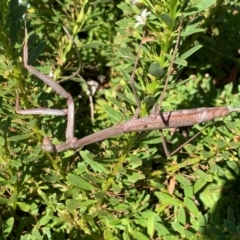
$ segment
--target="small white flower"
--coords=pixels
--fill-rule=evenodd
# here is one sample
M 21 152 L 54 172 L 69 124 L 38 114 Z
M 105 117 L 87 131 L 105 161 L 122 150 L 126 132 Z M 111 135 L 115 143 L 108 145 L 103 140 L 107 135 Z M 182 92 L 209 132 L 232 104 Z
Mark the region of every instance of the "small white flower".
M 138 0 L 131 0 L 132 5 L 133 4 L 136 4 L 140 1 Z
M 145 24 L 147 20 L 148 15 L 152 14 L 150 13 L 152 12 L 148 12 L 147 9 L 144 9 L 141 14 L 140 16 L 139 14 L 136 18 L 137 22 L 135 25 L 135 29 L 136 28 L 140 25 L 145 25 Z
M 53 70 L 51 70 L 48 75 L 50 78 L 53 78 L 54 76 Z

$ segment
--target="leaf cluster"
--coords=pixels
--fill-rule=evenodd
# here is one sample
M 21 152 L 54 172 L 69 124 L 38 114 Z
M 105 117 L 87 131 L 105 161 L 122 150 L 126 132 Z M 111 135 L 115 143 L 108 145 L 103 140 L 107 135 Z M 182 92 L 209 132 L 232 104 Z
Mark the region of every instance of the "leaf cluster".
M 239 32 L 239 2 L 210 0 L 190 1 L 171 0 L 167 1 L 152 1 L 66 0 L 24 1 L 22 5 L 15 0 L 0 0 L 0 115 L 1 119 L 0 138 L 0 239 L 193 239 L 238 239 L 240 234 L 239 185 L 239 145 L 240 121 L 237 114 L 203 125 L 182 129 L 170 129 L 164 132 L 171 152 L 200 130 L 200 135 L 168 159 L 163 152 L 159 131 L 127 134 L 73 151 L 69 150 L 60 154 L 44 153 L 40 147 L 44 136 L 52 137 L 55 142 L 65 141 L 65 119 L 61 117 L 19 115 L 15 113 L 16 90 L 20 95 L 22 108 L 65 108 L 66 104 L 54 91 L 27 72 L 23 66 L 22 51 L 24 40 L 24 19 L 26 19 L 29 36 L 29 63 L 46 75 L 51 74 L 57 82 L 72 74 L 81 63 L 81 73 L 61 85 L 73 96 L 76 107 L 76 137 L 80 138 L 89 134 L 131 119 L 136 109 L 136 102 L 129 83 L 144 30 L 143 46 L 135 74 L 136 87 L 141 103 L 141 116 L 149 115 L 152 107 L 159 99 L 169 70 L 172 74 L 161 110 L 168 111 L 179 109 L 228 105 L 239 107 L 237 82 L 239 78 L 237 74 L 238 61 L 237 55 Z M 181 18 L 183 20 L 179 46 L 173 69 L 169 69 L 172 60 Z M 140 16 L 144 9 L 151 12 L 144 25 L 136 26 L 136 16 Z M 63 31 L 63 26 L 69 30 L 79 52 L 81 59 L 76 54 L 72 42 Z

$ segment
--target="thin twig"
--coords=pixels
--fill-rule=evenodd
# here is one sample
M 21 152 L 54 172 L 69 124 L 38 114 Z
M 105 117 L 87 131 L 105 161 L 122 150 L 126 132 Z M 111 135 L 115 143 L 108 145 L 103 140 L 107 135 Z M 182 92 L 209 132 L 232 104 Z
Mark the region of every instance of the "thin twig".
M 161 110 L 157 107 L 161 108 L 163 100 L 165 96 L 169 81 L 170 77 L 171 76 L 174 63 L 178 49 L 178 47 L 180 39 L 181 30 L 182 28 L 183 19 L 181 16 L 180 23 L 178 29 L 178 34 L 176 43 L 172 57 L 170 65 L 168 69 L 168 72 L 166 80 L 164 86 L 163 90 L 160 96 L 159 101 L 156 102 L 153 107 L 152 112 L 153 115 L 156 114 L 155 110 Z
M 165 153 L 167 157 L 170 157 L 172 153 L 170 154 L 168 149 L 167 146 L 166 140 L 163 134 L 163 132 L 160 128 L 159 133 L 160 131 L 160 136 L 162 140 L 162 145 Z
M 143 32 L 140 45 L 139 44 L 139 49 L 137 55 L 134 66 L 131 76 L 130 81 L 130 85 L 132 89 L 137 106 L 136 110 L 135 111 L 134 116 L 133 118 L 137 119 L 139 116 L 140 111 L 141 107 L 141 103 L 139 98 L 137 92 L 135 85 L 135 73 L 137 66 L 140 55 L 142 48 L 143 43 L 145 35 L 145 31 L 143 28 Z
M 189 139 L 185 142 L 183 143 L 185 144 L 183 144 L 177 148 L 172 152 L 171 152 L 169 156 L 166 157 L 169 157 L 173 155 L 180 150 L 187 144 L 193 140 L 195 138 L 202 133 L 202 131 L 208 127 L 207 125 L 206 127 L 205 127 L 196 134 Z
M 78 49 L 74 40 L 70 34 L 66 27 L 63 26 L 63 28 L 65 32 L 71 41 L 74 47 L 75 51 L 76 52 L 79 64 L 78 69 L 71 75 L 58 81 L 60 83 L 68 80 L 74 77 L 78 74 L 79 74 L 80 71 L 82 66 L 81 59 Z

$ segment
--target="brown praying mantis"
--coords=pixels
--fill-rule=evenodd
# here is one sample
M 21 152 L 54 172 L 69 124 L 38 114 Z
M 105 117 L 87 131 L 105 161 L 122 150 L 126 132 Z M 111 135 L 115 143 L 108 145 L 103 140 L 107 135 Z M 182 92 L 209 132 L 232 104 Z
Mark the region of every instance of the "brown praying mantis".
M 28 53 L 27 28 L 25 24 L 25 39 L 23 51 L 23 60 L 24 66 L 30 73 L 34 75 L 50 87 L 61 96 L 67 100 L 67 109 L 61 109 L 63 110 L 44 108 L 19 110 L 19 98 L 17 94 L 16 103 L 16 112 L 20 114 L 41 114 L 58 115 L 62 116 L 67 115 L 66 140 L 64 143 L 54 145 L 49 138 L 44 137 L 42 149 L 48 152 L 61 152 L 70 149 L 75 149 L 113 137 L 124 134 L 125 133 L 147 131 L 158 129 L 175 128 L 189 126 L 213 120 L 216 118 L 226 116 L 233 112 L 240 111 L 240 108 L 222 107 L 199 108 L 179 110 L 167 112 L 160 112 L 160 107 L 164 98 L 170 76 L 171 76 L 174 62 L 178 49 L 178 45 L 180 37 L 181 27 L 182 23 L 180 22 L 177 39 L 172 58 L 163 90 L 158 102 L 154 105 L 150 115 L 140 118 L 139 115 L 141 104 L 134 83 L 134 75 L 143 42 L 145 31 L 143 31 L 142 39 L 131 78 L 130 83 L 137 105 L 137 107 L 133 118 L 126 122 L 100 131 L 89 135 L 80 139 L 76 139 L 74 136 L 74 123 L 75 119 L 74 114 L 74 102 L 72 96 L 58 83 L 50 77 L 43 74 L 28 64 Z M 164 146 L 166 146 L 163 134 L 161 134 Z M 79 72 L 80 68 L 79 68 L 75 75 Z M 169 155 L 166 150 L 165 151 L 167 155 Z

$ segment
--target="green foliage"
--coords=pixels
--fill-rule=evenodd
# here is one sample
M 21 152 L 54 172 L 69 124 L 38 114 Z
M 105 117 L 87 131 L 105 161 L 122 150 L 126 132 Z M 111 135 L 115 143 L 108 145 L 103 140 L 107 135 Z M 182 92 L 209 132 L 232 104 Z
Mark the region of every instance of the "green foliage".
M 73 96 L 76 107 L 76 137 L 80 138 L 89 134 L 120 123 L 132 118 L 136 107 L 134 96 L 129 86 L 129 82 L 144 31 L 143 46 L 135 73 L 136 87 L 141 103 L 141 116 L 149 115 L 152 107 L 161 94 L 172 59 L 181 17 L 183 22 L 179 47 L 167 93 L 161 108 L 166 111 L 187 108 L 228 105 L 239 107 L 237 68 L 239 64 L 237 52 L 239 35 L 239 3 L 224 1 L 182 1 L 178 0 L 164 1 L 110 1 L 64 0 L 26 1 L 19 5 L 17 0 L 0 0 L 0 80 L 1 84 L 0 103 L 1 126 L 0 131 L 0 239 L 198 239 L 238 239 L 240 234 L 239 181 L 239 145 L 240 121 L 237 113 L 214 122 L 185 129 L 165 131 L 169 149 L 174 150 L 200 130 L 201 134 L 168 159 L 162 149 L 159 131 L 127 134 L 76 150 L 69 150 L 59 154 L 49 154 L 40 150 L 43 136 L 52 137 L 55 142 L 65 141 L 65 121 L 64 117 L 19 115 L 15 113 L 16 90 L 20 95 L 21 109 L 36 108 L 40 106 L 59 109 L 65 108 L 66 103 L 52 90 L 27 72 L 23 66 L 22 51 L 24 40 L 24 16 L 26 19 L 29 33 L 29 63 L 46 75 L 51 72 L 54 79 L 60 80 L 76 71 L 80 61 L 81 74 L 61 84 Z M 81 59 L 77 57 L 71 41 L 64 32 L 62 26 L 68 29 L 77 46 Z M 140 16 L 145 8 L 151 14 L 147 15 L 144 24 L 136 25 L 136 16 Z M 98 85 L 98 90 L 91 95 L 91 83 Z M 94 118 L 90 114 L 92 105 L 95 111 Z

